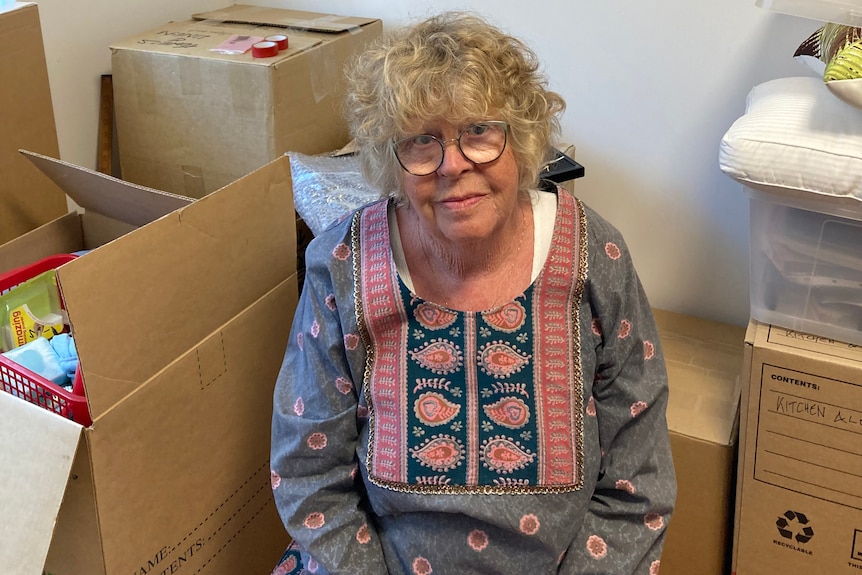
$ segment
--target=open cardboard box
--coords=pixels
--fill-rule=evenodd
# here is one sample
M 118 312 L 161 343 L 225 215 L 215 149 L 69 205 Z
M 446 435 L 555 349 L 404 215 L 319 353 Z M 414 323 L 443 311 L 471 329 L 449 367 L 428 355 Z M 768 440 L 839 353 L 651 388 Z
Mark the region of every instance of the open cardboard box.
M 199 201 L 137 186 L 34 153 L 27 156 L 86 212 L 71 213 L 0 246 L 0 272 L 51 254 L 96 248 L 58 269 L 58 281 L 71 321 L 93 423 L 87 428 L 7 393 L 0 392 L 0 504 L 0 572 L 22 574 L 79 575 L 188 573 L 204 575 L 270 572 L 288 541 L 271 497 L 269 464 L 270 424 L 273 385 L 282 360 L 297 297 L 295 223 L 288 158 L 282 157 Z
M 350 137 L 341 109 L 346 88 L 343 69 L 348 58 L 382 33 L 382 23 L 380 19 L 345 16 L 239 4 L 191 16 L 188 20 L 171 22 L 112 44 L 112 76 L 122 179 L 197 199 L 287 152 L 324 153 L 342 146 Z M 278 34 L 288 36 L 288 48 L 269 58 L 254 58 L 251 50 L 237 54 L 218 52 L 238 36 L 262 38 Z
M 59 156 L 59 151 L 38 7 L 35 3 L 13 2 L 11 6 L 0 9 L 0 118 L 3 133 L 0 142 L 0 244 L 12 239 L 62 215 L 67 211 L 66 198 L 47 178 L 17 151 L 21 147 L 51 156 Z

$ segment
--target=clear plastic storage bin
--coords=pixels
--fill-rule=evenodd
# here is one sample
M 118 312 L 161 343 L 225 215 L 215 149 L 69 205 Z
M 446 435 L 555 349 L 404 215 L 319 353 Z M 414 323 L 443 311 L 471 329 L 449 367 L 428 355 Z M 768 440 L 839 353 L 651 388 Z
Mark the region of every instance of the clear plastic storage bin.
M 857 0 L 756 0 L 756 5 L 778 12 L 827 22 L 846 24 L 852 26 L 862 26 L 862 4 Z
M 855 344 L 862 345 L 862 202 L 827 197 L 798 199 L 745 188 L 750 197 L 751 258 L 750 263 L 751 315 L 757 320 L 779 326 Z

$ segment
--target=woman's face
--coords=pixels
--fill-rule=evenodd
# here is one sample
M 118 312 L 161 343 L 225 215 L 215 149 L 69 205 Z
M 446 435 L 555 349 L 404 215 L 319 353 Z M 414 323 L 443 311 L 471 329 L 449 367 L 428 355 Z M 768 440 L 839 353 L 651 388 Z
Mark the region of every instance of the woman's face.
M 423 231 L 444 243 L 474 242 L 494 238 L 494 234 L 503 231 L 510 222 L 517 207 L 519 174 L 512 150 L 508 144 L 499 158 L 487 164 L 474 164 L 465 158 L 459 149 L 457 142 L 453 141 L 446 144 L 443 162 L 435 172 L 426 176 L 415 176 L 402 170 L 402 191 L 411 209 L 415 212 Z M 443 141 L 457 138 L 466 125 L 453 125 L 443 120 L 417 126 L 410 134 L 429 134 Z

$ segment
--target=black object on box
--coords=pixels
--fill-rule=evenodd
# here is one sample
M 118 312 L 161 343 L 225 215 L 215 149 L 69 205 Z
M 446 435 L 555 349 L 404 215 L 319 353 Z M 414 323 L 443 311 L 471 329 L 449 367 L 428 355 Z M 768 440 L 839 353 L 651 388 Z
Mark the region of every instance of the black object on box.
M 561 151 L 554 149 L 554 156 L 545 166 L 539 175 L 541 179 L 549 180 L 556 183 L 560 183 L 579 178 L 584 176 L 585 172 L 585 167 Z

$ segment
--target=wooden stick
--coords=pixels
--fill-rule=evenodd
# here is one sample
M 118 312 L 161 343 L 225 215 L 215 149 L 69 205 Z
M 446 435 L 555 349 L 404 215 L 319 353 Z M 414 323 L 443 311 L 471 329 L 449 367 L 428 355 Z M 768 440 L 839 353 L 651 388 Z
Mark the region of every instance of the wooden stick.
M 102 173 L 109 175 L 113 175 L 113 156 L 114 108 L 112 81 L 112 75 L 101 75 L 100 106 L 97 151 L 97 170 Z

